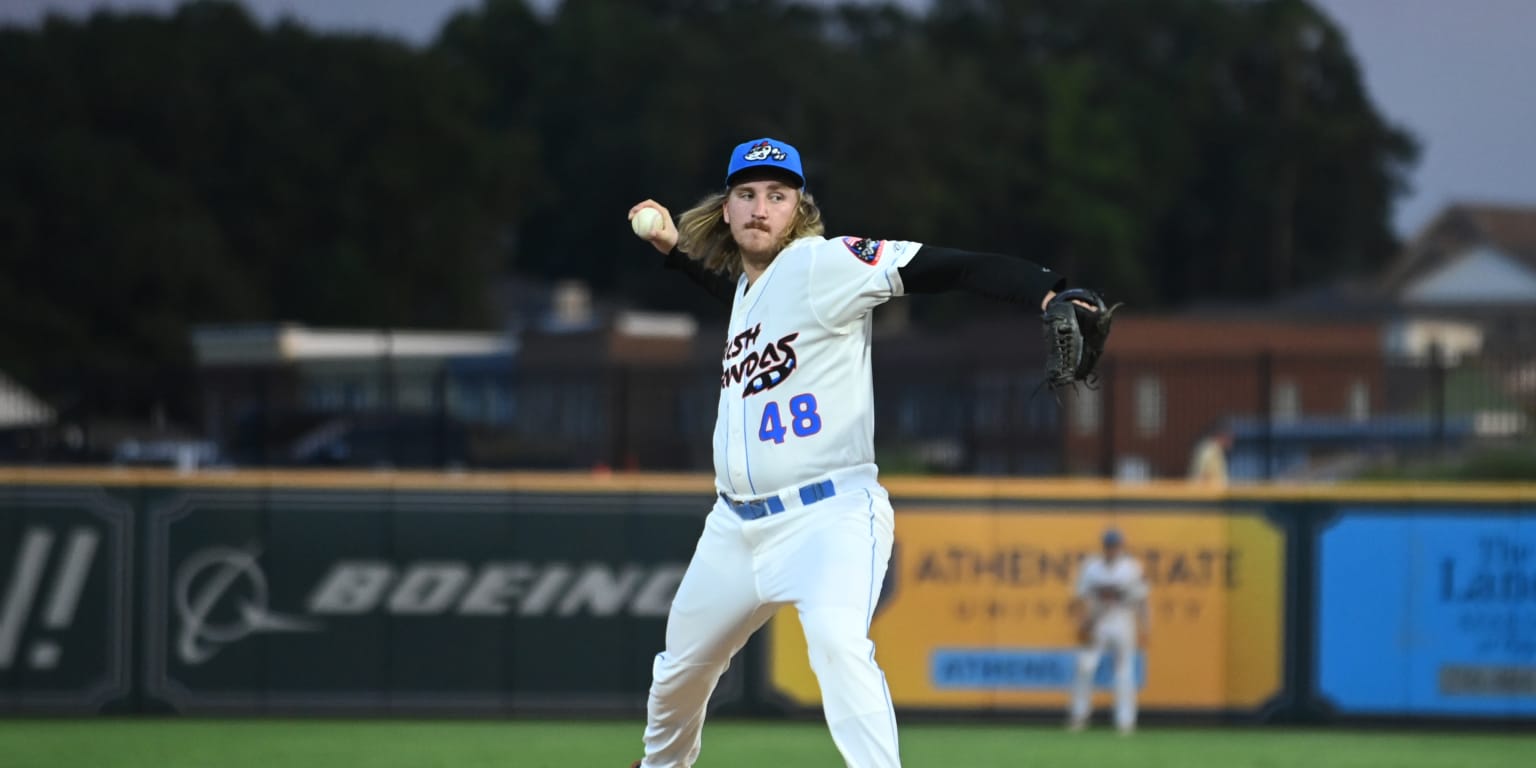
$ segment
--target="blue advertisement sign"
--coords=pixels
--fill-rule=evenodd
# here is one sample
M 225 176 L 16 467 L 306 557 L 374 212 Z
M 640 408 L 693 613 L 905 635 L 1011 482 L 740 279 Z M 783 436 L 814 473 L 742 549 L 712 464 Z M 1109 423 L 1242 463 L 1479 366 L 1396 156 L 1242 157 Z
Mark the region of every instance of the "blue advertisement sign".
M 934 687 L 942 689 L 1070 690 L 1074 682 L 1077 660 L 1081 651 L 1076 648 L 1055 649 L 937 649 L 932 656 L 931 676 Z M 1107 652 L 1101 655 L 1093 677 L 1093 688 L 1108 690 L 1113 689 L 1115 657 L 1113 653 Z M 1138 691 L 1145 686 L 1145 655 L 1139 649 L 1132 658 L 1133 680 Z
M 1319 536 L 1317 566 L 1317 688 L 1343 714 L 1536 716 L 1536 513 L 1491 514 L 1485 508 L 1404 513 L 1349 508 Z

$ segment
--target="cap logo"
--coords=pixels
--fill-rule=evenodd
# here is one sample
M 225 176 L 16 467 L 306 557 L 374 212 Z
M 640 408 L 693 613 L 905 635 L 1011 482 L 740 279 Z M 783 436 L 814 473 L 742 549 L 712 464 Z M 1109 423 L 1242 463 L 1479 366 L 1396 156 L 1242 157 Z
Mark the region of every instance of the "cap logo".
M 781 149 L 765 141 L 751 147 L 752 148 L 743 156 L 743 160 L 750 161 L 772 160 L 781 162 L 787 159 L 786 153 Z

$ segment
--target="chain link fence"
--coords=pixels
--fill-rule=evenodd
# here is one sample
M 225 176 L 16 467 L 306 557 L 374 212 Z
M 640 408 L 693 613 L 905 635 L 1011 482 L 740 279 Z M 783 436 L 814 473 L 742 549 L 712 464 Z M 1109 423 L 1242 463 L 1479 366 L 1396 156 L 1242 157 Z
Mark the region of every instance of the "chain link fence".
M 1336 479 L 1499 449 L 1530 447 L 1536 406 L 1536 357 L 1367 359 L 1261 353 L 1234 356 L 1110 358 L 1099 387 L 1056 394 L 1043 388 L 1041 370 L 980 359 L 931 365 L 875 359 L 877 453 L 885 473 L 1113 476 L 1128 479 L 1184 476 L 1198 442 L 1215 433 L 1229 434 L 1228 466 L 1232 479 Z M 335 376 L 297 368 L 162 371 L 134 382 L 56 373 L 25 418 L 0 425 L 0 457 L 11 463 L 94 463 L 274 467 L 313 466 L 494 469 L 710 470 L 718 375 L 707 362 L 659 366 L 575 365 L 521 367 L 511 358 L 454 361 L 423 371 L 380 361 Z

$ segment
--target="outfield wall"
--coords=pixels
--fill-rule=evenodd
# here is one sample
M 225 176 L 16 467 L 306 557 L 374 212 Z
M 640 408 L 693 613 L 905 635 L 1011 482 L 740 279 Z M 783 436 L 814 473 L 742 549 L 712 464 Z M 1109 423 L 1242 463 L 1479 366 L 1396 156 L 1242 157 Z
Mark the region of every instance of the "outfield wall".
M 25 713 L 421 714 L 634 713 L 643 709 L 652 656 L 661 648 L 666 610 L 711 502 L 710 479 L 691 475 L 484 474 L 286 472 L 177 473 L 147 470 L 0 469 L 0 712 Z M 1065 613 L 1078 561 L 1110 523 L 1122 529 L 1152 581 L 1152 638 L 1136 663 L 1143 707 L 1148 713 L 1262 721 L 1443 718 L 1536 721 L 1536 485 L 1260 487 L 1208 492 L 1181 484 L 894 478 L 887 480 L 898 514 L 895 553 L 871 631 L 897 707 L 909 713 L 1056 714 L 1062 709 L 1071 667 L 1071 624 Z M 757 715 L 812 713 L 820 701 L 793 611 L 785 609 L 748 647 L 715 694 L 718 708 Z

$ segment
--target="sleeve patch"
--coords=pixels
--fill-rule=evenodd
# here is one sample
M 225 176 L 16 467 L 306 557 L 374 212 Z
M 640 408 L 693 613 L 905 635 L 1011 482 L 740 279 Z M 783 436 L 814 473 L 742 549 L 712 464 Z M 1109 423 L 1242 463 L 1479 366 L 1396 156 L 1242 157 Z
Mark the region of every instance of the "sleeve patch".
M 840 239 L 853 255 L 861 261 L 872 266 L 878 263 L 884 249 L 885 241 L 865 238 L 844 237 Z

